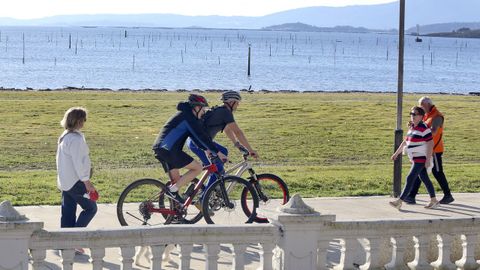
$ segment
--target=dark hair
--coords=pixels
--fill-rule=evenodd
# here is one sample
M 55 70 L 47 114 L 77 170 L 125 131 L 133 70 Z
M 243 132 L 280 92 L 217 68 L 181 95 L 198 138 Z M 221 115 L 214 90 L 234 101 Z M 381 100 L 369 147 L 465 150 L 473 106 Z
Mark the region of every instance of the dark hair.
M 414 111 L 420 115 L 424 116 L 425 114 L 425 112 L 423 108 L 419 106 L 413 106 L 411 109 L 411 111 Z

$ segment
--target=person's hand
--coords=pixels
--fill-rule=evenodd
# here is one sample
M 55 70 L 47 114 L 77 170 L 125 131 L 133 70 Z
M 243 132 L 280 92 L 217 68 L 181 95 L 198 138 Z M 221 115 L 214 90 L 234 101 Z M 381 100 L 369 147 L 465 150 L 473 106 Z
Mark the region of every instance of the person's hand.
M 253 150 L 249 151 L 249 155 L 256 159 L 260 158 L 259 157 L 258 153 L 254 150 L 252 149 Z
M 224 163 L 228 161 L 228 157 L 222 153 L 220 152 L 218 152 L 217 155 L 220 159 L 223 163 L 224 161 Z
M 431 157 L 427 157 L 426 159 L 425 166 L 427 169 L 429 167 L 431 163 L 430 164 L 431 160 Z
M 85 181 L 83 182 L 85 185 L 87 192 L 87 193 L 94 192 L 96 190 L 93 184 L 92 184 L 90 180 Z

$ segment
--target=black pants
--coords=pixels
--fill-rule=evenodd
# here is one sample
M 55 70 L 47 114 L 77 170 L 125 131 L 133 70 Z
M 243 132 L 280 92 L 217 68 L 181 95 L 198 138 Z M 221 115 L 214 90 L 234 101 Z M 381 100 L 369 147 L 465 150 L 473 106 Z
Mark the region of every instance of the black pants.
M 442 154 L 444 153 L 434 153 L 434 166 L 432 170 L 432 172 L 434 176 L 438 182 L 444 194 L 444 196 L 448 197 L 451 196 L 451 192 L 445 175 L 443 171 L 442 158 Z M 418 192 L 421 182 L 419 178 L 417 178 L 414 183 L 412 188 L 408 196 L 410 198 L 415 198 Z

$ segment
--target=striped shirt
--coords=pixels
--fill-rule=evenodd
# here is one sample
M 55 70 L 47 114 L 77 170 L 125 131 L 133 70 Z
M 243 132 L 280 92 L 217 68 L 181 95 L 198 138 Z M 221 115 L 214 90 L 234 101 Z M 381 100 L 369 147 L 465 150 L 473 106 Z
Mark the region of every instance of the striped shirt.
M 426 147 L 427 142 L 433 139 L 431 129 L 427 127 L 424 122 L 420 122 L 417 126 L 410 128 L 406 136 L 406 143 L 407 151 L 412 153 L 412 162 L 417 163 L 426 163 Z M 420 151 L 415 151 L 415 147 Z

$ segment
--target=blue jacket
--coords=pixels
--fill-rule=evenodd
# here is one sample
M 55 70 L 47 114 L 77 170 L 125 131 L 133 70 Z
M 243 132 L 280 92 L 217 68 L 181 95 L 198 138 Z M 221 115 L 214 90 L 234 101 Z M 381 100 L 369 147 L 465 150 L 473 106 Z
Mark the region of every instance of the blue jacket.
M 198 119 L 193 115 L 191 106 L 186 102 L 180 102 L 177 106 L 178 112 L 169 119 L 160 132 L 153 145 L 153 150 L 162 148 L 172 152 L 181 151 L 187 138 L 190 137 L 201 149 L 210 151 L 215 154 L 219 151 L 206 131 L 202 121 Z

